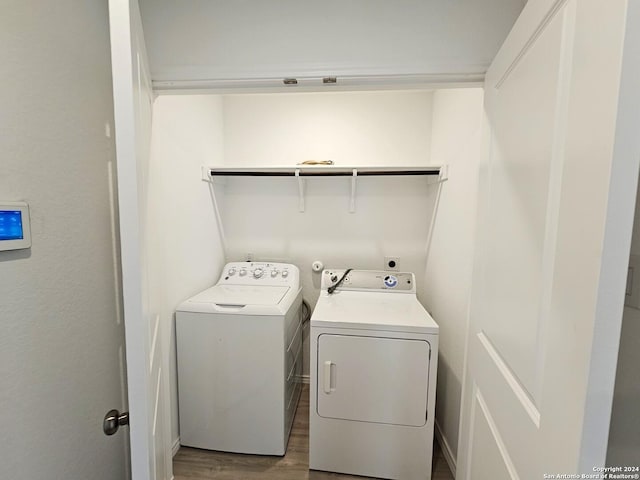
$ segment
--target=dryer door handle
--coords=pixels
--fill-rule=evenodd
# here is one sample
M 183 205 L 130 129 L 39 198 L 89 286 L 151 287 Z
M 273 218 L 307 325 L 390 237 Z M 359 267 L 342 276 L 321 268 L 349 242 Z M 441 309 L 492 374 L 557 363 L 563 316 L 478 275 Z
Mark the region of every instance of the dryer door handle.
M 335 389 L 335 380 L 332 374 L 335 369 L 336 365 L 329 360 L 324 362 L 323 388 L 324 392 L 327 394 L 331 394 Z

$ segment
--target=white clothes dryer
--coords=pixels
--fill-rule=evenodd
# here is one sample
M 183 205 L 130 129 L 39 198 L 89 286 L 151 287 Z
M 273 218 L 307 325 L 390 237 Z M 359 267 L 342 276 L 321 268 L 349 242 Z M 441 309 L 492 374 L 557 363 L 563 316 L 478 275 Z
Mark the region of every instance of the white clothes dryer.
M 417 299 L 414 274 L 410 273 L 352 270 L 345 277 L 345 270 L 325 270 L 322 275 L 322 290 L 311 319 L 310 469 L 392 479 L 431 479 L 439 327 Z
M 217 284 L 183 303 L 177 308 L 176 321 L 180 439 L 181 445 L 206 449 L 251 454 L 284 455 L 301 389 L 299 379 L 302 368 L 302 334 L 301 311 L 302 298 L 298 267 L 289 264 L 254 262 L 233 262 L 226 265 Z

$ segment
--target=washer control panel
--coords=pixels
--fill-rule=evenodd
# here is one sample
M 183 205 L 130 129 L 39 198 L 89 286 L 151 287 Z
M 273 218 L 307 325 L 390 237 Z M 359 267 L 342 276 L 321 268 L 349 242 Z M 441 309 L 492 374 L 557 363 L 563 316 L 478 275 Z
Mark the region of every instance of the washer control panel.
M 218 284 L 251 285 L 266 285 L 289 286 L 297 287 L 299 284 L 299 269 L 295 265 L 282 263 L 262 262 L 230 262 L 224 267 Z
M 415 280 L 414 274 L 410 272 L 397 272 L 364 270 L 352 270 L 347 275 L 335 291 L 345 290 L 358 291 L 383 291 L 391 293 L 416 293 Z M 321 286 L 322 290 L 326 290 L 340 281 L 346 270 L 347 269 L 324 269 L 322 276 L 322 282 Z

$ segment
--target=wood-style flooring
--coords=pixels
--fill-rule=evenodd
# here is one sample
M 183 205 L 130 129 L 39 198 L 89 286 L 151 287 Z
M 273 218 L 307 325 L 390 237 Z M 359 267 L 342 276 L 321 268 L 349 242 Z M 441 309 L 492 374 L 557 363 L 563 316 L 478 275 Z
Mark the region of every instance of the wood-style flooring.
M 300 479 L 321 480 L 330 479 L 334 480 L 364 478 L 348 475 L 308 470 L 309 430 L 309 387 L 305 384 L 298 406 L 294 421 L 286 455 L 282 457 L 248 455 L 218 452 L 182 447 L 174 457 L 173 464 L 175 480 L 236 479 L 268 479 L 296 480 Z M 435 446 L 432 480 L 453 480 L 453 477 L 438 446 Z

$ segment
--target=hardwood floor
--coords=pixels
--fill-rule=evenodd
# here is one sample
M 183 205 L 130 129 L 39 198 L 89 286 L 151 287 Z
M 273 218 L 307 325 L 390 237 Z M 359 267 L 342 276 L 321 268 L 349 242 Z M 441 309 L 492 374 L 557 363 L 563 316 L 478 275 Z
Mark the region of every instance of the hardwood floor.
M 303 479 L 318 480 L 331 479 L 335 480 L 365 478 L 348 475 L 308 470 L 309 386 L 304 385 L 294 421 L 286 455 L 282 457 L 248 455 L 218 452 L 182 447 L 175 456 L 173 462 L 175 480 L 236 479 L 271 479 L 294 480 Z M 432 480 L 453 480 L 453 477 L 444 458 L 436 444 L 434 455 L 434 463 Z

